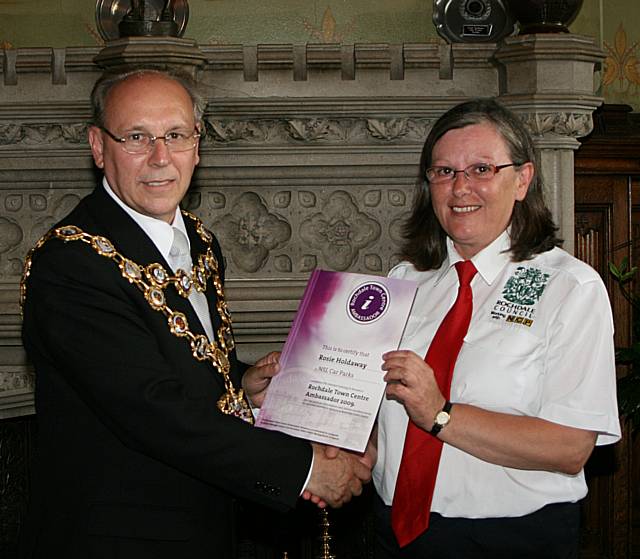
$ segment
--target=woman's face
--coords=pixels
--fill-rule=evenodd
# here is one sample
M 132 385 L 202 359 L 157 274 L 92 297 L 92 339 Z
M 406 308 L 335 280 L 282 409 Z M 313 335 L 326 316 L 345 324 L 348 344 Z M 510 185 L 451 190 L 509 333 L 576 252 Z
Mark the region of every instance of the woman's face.
M 442 184 L 429 184 L 433 209 L 439 222 L 453 242 L 459 254 L 468 260 L 496 239 L 508 227 L 515 202 L 525 198 L 534 170 L 532 162 L 518 167 L 507 167 L 499 170 L 492 179 L 481 181 L 467 178 L 463 172 L 456 173 L 454 179 Z M 457 171 L 478 163 L 490 164 L 498 166 L 512 163 L 506 143 L 493 125 L 489 123 L 480 123 L 448 131 L 433 146 L 431 166 L 443 166 Z

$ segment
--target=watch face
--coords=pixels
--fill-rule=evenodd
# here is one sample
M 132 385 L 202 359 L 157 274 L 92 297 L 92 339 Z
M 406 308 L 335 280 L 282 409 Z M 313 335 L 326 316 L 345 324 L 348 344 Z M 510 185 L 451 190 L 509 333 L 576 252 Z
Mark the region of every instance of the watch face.
M 436 424 L 442 426 L 446 425 L 449 422 L 450 418 L 450 414 L 444 411 L 440 411 L 436 416 L 435 421 Z
M 504 5 L 503 0 L 434 0 L 433 19 L 438 34 L 450 42 L 496 42 L 500 39 L 514 32 L 515 27 L 513 18 Z

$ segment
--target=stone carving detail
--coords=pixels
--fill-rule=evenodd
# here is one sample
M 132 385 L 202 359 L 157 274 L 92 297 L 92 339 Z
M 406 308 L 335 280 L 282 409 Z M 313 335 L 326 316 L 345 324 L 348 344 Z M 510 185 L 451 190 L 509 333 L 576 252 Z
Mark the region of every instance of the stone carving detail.
M 53 210 L 50 215 L 43 216 L 35 221 L 30 232 L 30 244 L 29 248 L 34 245 L 36 241 L 46 233 L 52 226 L 66 215 L 77 205 L 81 198 L 81 196 L 74 194 L 66 194 L 54 205 Z M 37 211 L 46 211 L 48 204 L 47 198 L 38 194 L 34 194 L 29 197 L 30 208 Z
M 383 270 L 382 264 L 382 260 L 380 256 L 376 254 L 367 254 L 364 258 L 365 265 L 366 269 L 372 272 L 381 273 Z
M 23 260 L 20 258 L 8 258 L 5 264 L 0 270 L 1 274 L 8 277 L 14 276 L 20 277 L 22 273 L 23 269 Z
M 308 208 L 315 207 L 317 202 L 315 193 L 308 191 L 300 191 L 298 194 L 298 198 L 300 205 L 304 208 Z
M 29 144 L 58 144 L 63 138 L 61 126 L 48 124 L 35 124 L 23 127 L 24 135 L 23 142 Z
M 269 212 L 266 206 L 257 194 L 248 192 L 241 195 L 231 208 L 231 211 L 212 224 L 212 228 L 224 246 L 227 254 L 241 270 L 253 273 L 260 269 L 264 264 L 269 256 L 269 252 L 285 243 L 291 238 L 291 227 L 286 221 Z
M 23 238 L 23 232 L 21 227 L 15 222 L 3 217 L 0 217 L 0 254 L 3 254 L 11 250 L 20 244 Z
M 402 244 L 404 240 L 402 233 L 403 227 L 411 213 L 407 212 L 396 219 L 391 222 L 389 226 L 389 236 L 391 240 L 398 244 Z
M 388 198 L 389 204 L 396 207 L 402 207 L 406 205 L 406 193 L 400 190 L 394 189 L 393 190 L 389 190 L 387 194 Z
M 317 259 L 315 255 L 311 255 L 307 254 L 301 258 L 301 272 L 310 272 L 318 266 Z
M 400 119 L 388 119 L 384 120 L 376 119 L 369 119 L 367 122 L 367 128 L 374 138 L 390 141 L 399 139 L 407 135 L 409 131 L 409 121 L 405 117 Z
M 69 143 L 76 144 L 86 144 L 88 140 L 88 136 L 87 134 L 88 128 L 87 124 L 81 123 L 83 124 L 62 125 L 61 128 L 62 135 L 65 141 Z
M 53 124 L 47 123 L 23 125 L 11 123 L 9 124 L 0 124 L 0 146 L 17 144 L 38 145 L 58 144 L 62 143 L 73 144 L 80 144 L 85 145 L 87 142 L 87 130 L 88 126 L 86 123 L 64 124 Z
M 352 118 L 333 119 L 317 118 L 293 119 L 277 119 L 235 120 L 205 120 L 206 135 L 202 140 L 203 146 L 212 143 L 233 144 L 237 143 L 246 144 L 276 145 L 294 142 L 311 144 L 318 143 L 340 144 L 351 143 L 369 143 L 373 141 L 383 141 L 389 143 L 421 143 L 427 135 L 431 125 L 431 118 L 406 118 L 370 119 Z M 88 125 L 84 123 L 66 124 L 62 125 L 45 123 L 24 125 L 10 123 L 0 125 L 0 146 L 17 144 L 40 145 L 64 143 L 78 145 L 86 144 Z M 575 113 L 525 113 L 520 115 L 534 135 L 549 133 L 574 137 L 582 137 L 590 132 L 593 125 L 591 115 Z
M 273 198 L 273 203 L 274 207 L 280 209 L 284 209 L 288 208 L 291 203 L 292 195 L 291 191 L 282 191 L 276 193 Z
M 278 272 L 285 273 L 291 273 L 293 268 L 291 258 L 285 255 L 281 255 L 274 258 L 274 267 Z
M 6 392 L 8 391 L 26 389 L 33 390 L 35 386 L 35 376 L 33 372 L 4 372 L 0 374 L 0 392 Z
M 380 202 L 381 202 L 382 194 L 380 190 L 372 190 L 365 193 L 363 199 L 365 206 L 373 208 L 379 206 Z
M 555 134 L 561 136 L 569 136 L 575 138 L 583 137 L 589 134 L 593 128 L 593 122 L 591 114 L 565 113 L 520 113 L 520 116 L 531 133 L 535 136 L 542 136 L 548 134 Z
M 347 140 L 348 134 L 348 127 L 335 120 L 319 119 L 292 119 L 287 122 L 287 130 L 292 138 L 299 141 L 308 142 L 312 142 L 321 140 L 330 141 L 341 143 Z
M 44 195 L 40 194 L 30 194 L 29 197 L 29 206 L 31 210 L 39 212 L 46 210 L 48 204 L 47 199 Z
M 6 210 L 10 212 L 17 212 L 21 210 L 23 206 L 23 194 L 9 194 L 5 199 L 5 203 L 4 205 Z
M 46 194 L 38 192 L 0 192 L 0 207 L 5 212 L 0 218 L 0 278 L 11 278 L 12 283 L 22 273 L 23 259 L 28 250 L 60 219 L 76 206 L 81 197 L 76 194 L 59 194 L 55 191 L 50 191 Z M 62 196 L 58 200 L 55 196 Z
M 330 119 L 323 118 L 277 119 L 257 119 L 253 121 L 219 120 L 205 120 L 207 135 L 202 141 L 205 146 L 209 143 L 279 145 L 292 143 L 323 144 L 360 144 L 380 141 L 412 144 L 423 142 L 429 129 L 432 120 L 424 118 L 399 118 L 379 119 L 347 118 Z
M 379 119 L 346 118 L 338 119 L 315 118 L 295 119 L 258 119 L 252 120 L 223 120 L 205 119 L 206 134 L 201 141 L 204 146 L 211 144 L 241 144 L 280 145 L 293 142 L 300 143 L 326 143 L 330 144 L 361 143 L 382 140 L 386 142 L 418 143 L 424 140 L 429 127 L 431 120 L 401 118 Z M 8 123 L 0 125 L 0 146 L 20 144 L 34 146 L 68 144 L 75 145 L 86 145 L 88 124 L 84 123 L 61 124 L 47 123 L 27 124 Z
M 330 267 L 336 270 L 345 270 L 356 261 L 360 250 L 375 242 L 380 236 L 381 228 L 378 222 L 360 211 L 349 194 L 343 191 L 336 191 L 329 198 L 321 212 L 312 215 L 301 224 L 300 231 L 301 239 L 311 247 L 320 251 Z
M 267 120 L 261 120 L 256 122 L 246 121 L 231 121 L 209 120 L 205 120 L 205 125 L 208 135 L 203 139 L 205 144 L 210 139 L 216 142 L 225 143 L 243 141 L 253 143 L 263 143 L 267 140 L 270 130 L 275 129 L 275 121 Z
M 24 130 L 22 126 L 14 124 L 7 124 L 5 125 L 0 125 L 0 145 L 7 145 L 14 144 L 19 142 L 23 139 L 24 135 Z
M 215 210 L 219 210 L 223 209 L 226 205 L 226 198 L 224 194 L 217 192 L 212 192 L 207 195 L 207 198 L 209 207 Z

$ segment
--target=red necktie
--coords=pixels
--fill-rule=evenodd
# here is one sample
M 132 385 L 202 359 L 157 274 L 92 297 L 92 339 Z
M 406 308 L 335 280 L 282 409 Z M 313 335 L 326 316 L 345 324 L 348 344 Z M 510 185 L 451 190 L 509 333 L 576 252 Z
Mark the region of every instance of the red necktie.
M 428 528 L 431 505 L 443 443 L 436 437 L 418 427 L 410 420 L 407 429 L 402 458 L 396 485 L 392 507 L 392 526 L 400 547 L 407 545 Z M 456 300 L 440 325 L 429 347 L 425 360 L 433 369 L 437 383 L 445 399 L 449 399 L 452 375 L 455 363 L 470 322 L 473 303 L 470 283 L 477 271 L 472 261 L 462 261 L 455 264 L 459 279 L 459 288 Z

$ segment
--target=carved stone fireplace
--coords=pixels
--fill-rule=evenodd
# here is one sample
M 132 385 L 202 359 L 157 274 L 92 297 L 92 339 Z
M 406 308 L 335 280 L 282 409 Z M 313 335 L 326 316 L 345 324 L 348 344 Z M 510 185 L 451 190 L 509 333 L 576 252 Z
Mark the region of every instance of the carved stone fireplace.
M 4 50 L 1 57 L 0 115 L 0 418 L 32 413 L 32 377 L 21 346 L 18 283 L 25 252 L 58 219 L 95 186 L 96 178 L 85 137 L 90 87 L 101 72 L 94 59 L 105 65 L 116 55 L 130 62 L 149 61 L 161 50 L 169 63 L 192 65 L 209 100 L 199 168 L 187 204 L 219 237 L 227 259 L 228 291 L 240 353 L 247 361 L 283 343 L 309 272 L 315 267 L 383 274 L 396 262 L 400 222 L 410 209 L 421 145 L 433 120 L 452 105 L 472 96 L 495 96 L 519 113 L 533 132 L 540 152 L 549 203 L 570 251 L 573 239 L 573 152 L 592 127 L 591 113 L 602 101 L 593 94 L 593 72 L 602 55 L 591 38 L 564 34 L 511 37 L 499 44 L 446 44 L 276 45 L 201 47 L 184 38 L 120 39 L 103 51 L 87 48 Z

